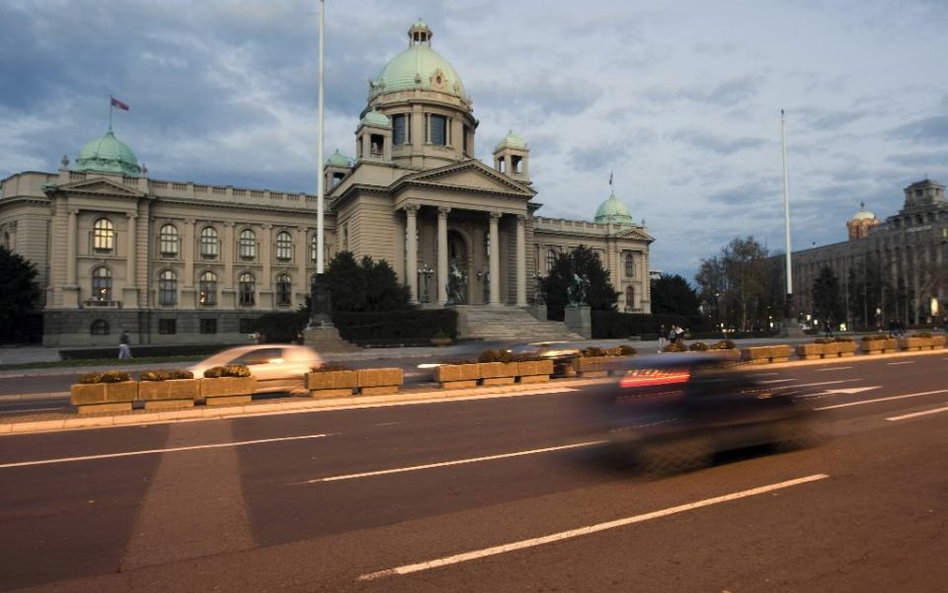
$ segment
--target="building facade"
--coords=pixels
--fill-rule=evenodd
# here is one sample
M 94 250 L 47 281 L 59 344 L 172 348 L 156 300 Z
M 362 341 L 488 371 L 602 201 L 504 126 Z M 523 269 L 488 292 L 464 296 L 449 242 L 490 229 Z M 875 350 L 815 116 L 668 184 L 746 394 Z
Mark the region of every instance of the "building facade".
M 255 318 L 267 312 L 298 309 L 305 301 L 314 274 L 317 250 L 315 195 L 152 179 L 135 153 L 111 131 L 84 146 L 72 165 L 65 156 L 57 173 L 19 172 L 0 184 L 0 241 L 35 264 L 44 290 L 44 342 L 48 345 L 112 345 L 124 329 L 136 343 L 235 342 L 245 340 Z M 390 60 L 370 83 L 368 97 L 355 131 L 355 158 L 347 158 L 338 150 L 324 163 L 326 198 L 324 258 L 343 250 L 389 262 L 410 290 L 412 302 L 429 307 L 472 305 L 525 307 L 533 300 L 537 277 L 545 274 L 557 254 L 584 244 L 597 252 L 619 294 L 619 310 L 649 312 L 649 246 L 653 239 L 613 194 L 602 203 L 592 222 L 539 217 L 529 170 L 530 146 L 512 130 L 494 146 L 491 166 L 474 158 L 476 127 L 471 100 L 454 68 L 431 48 L 432 31 L 420 20 L 409 28 L 409 47 Z M 448 286 L 462 287 L 450 296 Z
M 859 328 L 887 327 L 893 321 L 908 325 L 933 323 L 948 312 L 948 205 L 944 194 L 945 186 L 933 180 L 926 179 L 911 184 L 903 190 L 904 199 L 902 207 L 898 212 L 882 221 L 863 207 L 847 222 L 849 241 L 794 252 L 792 258 L 795 304 L 802 315 L 811 314 L 813 310 L 812 293 L 814 282 L 824 267 L 829 268 L 839 282 L 846 311 L 846 320 L 837 320 Z

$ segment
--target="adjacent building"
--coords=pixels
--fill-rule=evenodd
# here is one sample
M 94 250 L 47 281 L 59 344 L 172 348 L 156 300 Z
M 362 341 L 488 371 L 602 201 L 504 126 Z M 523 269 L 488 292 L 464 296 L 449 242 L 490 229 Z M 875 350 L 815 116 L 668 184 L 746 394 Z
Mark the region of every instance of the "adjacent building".
M 309 292 L 320 247 L 327 262 L 341 249 L 390 263 L 419 306 L 527 307 L 535 295 L 536 278 L 547 273 L 557 254 L 584 244 L 597 252 L 619 294 L 619 310 L 649 313 L 649 246 L 653 239 L 642 224 L 635 224 L 625 205 L 613 193 L 599 207 L 592 222 L 541 217 L 530 175 L 530 147 L 512 130 L 495 144 L 490 165 L 474 158 L 477 126 L 470 95 L 453 67 L 431 48 L 432 30 L 419 19 L 408 30 L 408 47 L 390 60 L 370 82 L 367 101 L 355 128 L 355 156 L 350 159 L 337 150 L 325 163 L 326 209 L 323 247 L 316 244 L 316 199 L 313 195 L 154 178 L 111 129 L 82 148 L 74 162 L 63 156 L 58 172 L 20 172 L 0 184 L 0 241 L 35 264 L 44 290 L 44 343 L 51 346 L 114 344 L 123 329 L 138 343 L 234 342 L 244 340 L 261 313 L 299 309 Z M 448 286 L 462 287 L 449 296 Z

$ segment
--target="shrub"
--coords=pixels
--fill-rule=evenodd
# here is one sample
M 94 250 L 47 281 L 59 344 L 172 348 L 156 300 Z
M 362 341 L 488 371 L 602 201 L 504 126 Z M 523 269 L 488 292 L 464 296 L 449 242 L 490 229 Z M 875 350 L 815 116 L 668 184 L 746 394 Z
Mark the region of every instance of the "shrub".
M 724 339 L 712 344 L 709 348 L 713 350 L 729 350 L 736 349 L 736 345 L 733 341 L 728 339 Z
M 842 336 L 840 337 L 835 337 L 833 340 L 836 342 L 854 342 L 854 338 L 847 336 Z
M 833 343 L 836 341 L 832 338 L 818 338 L 814 340 L 814 343 L 819 344 L 824 344 Z
M 683 343 L 679 342 L 675 342 L 673 343 L 669 343 L 663 348 L 662 352 L 685 352 L 687 349 Z
M 706 351 L 710 348 L 704 343 L 699 341 L 693 343 L 689 345 L 689 351 Z
M 593 346 L 581 350 L 580 355 L 583 357 L 600 357 L 606 355 L 605 351 L 601 348 Z
M 111 371 L 83 373 L 79 377 L 79 383 L 87 384 L 102 383 L 115 383 L 128 381 L 132 381 L 130 374 L 125 371 L 109 370 Z
M 511 352 L 504 350 L 486 350 L 481 352 L 478 358 L 478 362 L 505 362 L 503 363 L 513 362 L 515 358 Z
M 244 365 L 229 365 L 225 366 L 219 366 L 206 369 L 203 374 L 205 378 L 236 377 L 250 377 L 251 373 L 248 367 Z
M 142 372 L 139 379 L 141 381 L 164 381 L 169 380 L 192 379 L 194 378 L 192 372 L 187 370 L 171 370 L 157 369 Z
M 311 372 L 321 372 L 342 371 L 346 371 L 355 370 L 350 367 L 341 364 L 333 363 L 325 364 L 320 366 L 311 368 Z
M 928 332 L 917 332 L 910 336 L 908 337 L 925 338 L 930 338 L 933 336 Z
M 637 354 L 637 350 L 633 347 L 626 345 L 620 345 L 618 348 L 621 356 L 629 356 Z
M 872 335 L 867 335 L 862 337 L 863 342 L 869 342 L 881 340 L 886 340 L 891 337 L 887 334 L 876 334 Z

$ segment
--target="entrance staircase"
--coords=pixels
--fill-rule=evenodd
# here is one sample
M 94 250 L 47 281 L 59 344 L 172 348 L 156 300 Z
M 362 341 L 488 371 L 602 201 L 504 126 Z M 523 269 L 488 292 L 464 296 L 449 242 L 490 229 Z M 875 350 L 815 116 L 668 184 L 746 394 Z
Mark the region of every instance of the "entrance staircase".
M 512 306 L 475 306 L 457 306 L 458 318 L 458 332 L 461 339 L 492 341 L 527 342 L 552 341 L 584 341 L 582 336 L 567 329 L 563 322 L 551 321 L 541 321 L 532 316 L 526 309 Z

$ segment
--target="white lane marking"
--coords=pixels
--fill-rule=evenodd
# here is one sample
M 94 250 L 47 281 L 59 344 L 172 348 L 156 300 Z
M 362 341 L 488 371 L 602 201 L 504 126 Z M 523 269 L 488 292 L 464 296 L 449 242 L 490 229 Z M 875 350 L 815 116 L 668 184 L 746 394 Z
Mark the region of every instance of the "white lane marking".
M 469 458 L 398 468 L 317 478 L 301 482 L 297 484 L 308 484 L 337 481 L 415 471 L 495 460 L 573 449 L 603 444 L 608 441 L 600 440 L 557 446 L 473 458 Z
M 808 476 L 715 497 L 647 513 L 556 533 L 541 537 L 517 541 L 496 546 L 440 558 L 414 564 L 404 565 L 380 571 L 360 575 L 358 581 L 367 581 L 385 577 L 407 574 L 441 567 L 546 544 L 565 540 L 626 526 L 704 507 L 767 493 L 828 478 L 829 474 L 814 474 Z
M 780 383 L 791 382 L 795 380 L 795 379 L 788 378 L 784 378 L 782 379 L 778 379 L 766 380 L 759 382 L 762 384 L 769 384 Z
M 897 362 L 889 362 L 885 364 L 889 365 L 893 365 L 891 366 L 898 365 L 902 365 L 915 364 L 915 361 L 901 361 Z
M 159 449 L 133 451 L 118 453 L 82 456 L 41 460 L 0 464 L 0 469 L 41 465 L 75 462 L 144 455 L 229 447 L 236 447 L 260 444 L 307 439 L 325 438 L 328 434 L 307 435 L 235 442 Z
M 948 407 L 943 407 L 930 410 L 906 414 L 898 416 L 888 417 L 885 419 L 888 421 L 898 421 L 926 415 L 944 412 L 948 411 Z
M 842 367 L 837 367 L 823 368 L 815 369 L 817 373 L 818 372 L 836 371 L 841 370 L 851 369 L 854 367 L 850 366 L 844 366 Z
M 881 388 L 881 386 L 871 386 L 867 387 L 845 388 L 828 389 L 823 391 L 826 393 L 831 394 L 850 394 L 850 395 Z
M 839 380 L 819 382 L 799 384 L 795 387 L 814 387 L 818 386 L 838 384 L 843 383 L 849 383 L 853 382 L 862 381 L 862 379 L 850 379 L 848 380 Z
M 856 406 L 871 404 L 888 401 L 924 396 L 948 392 L 948 389 L 941 389 L 943 390 L 938 390 L 901 395 L 865 400 L 814 408 L 816 411 Z

